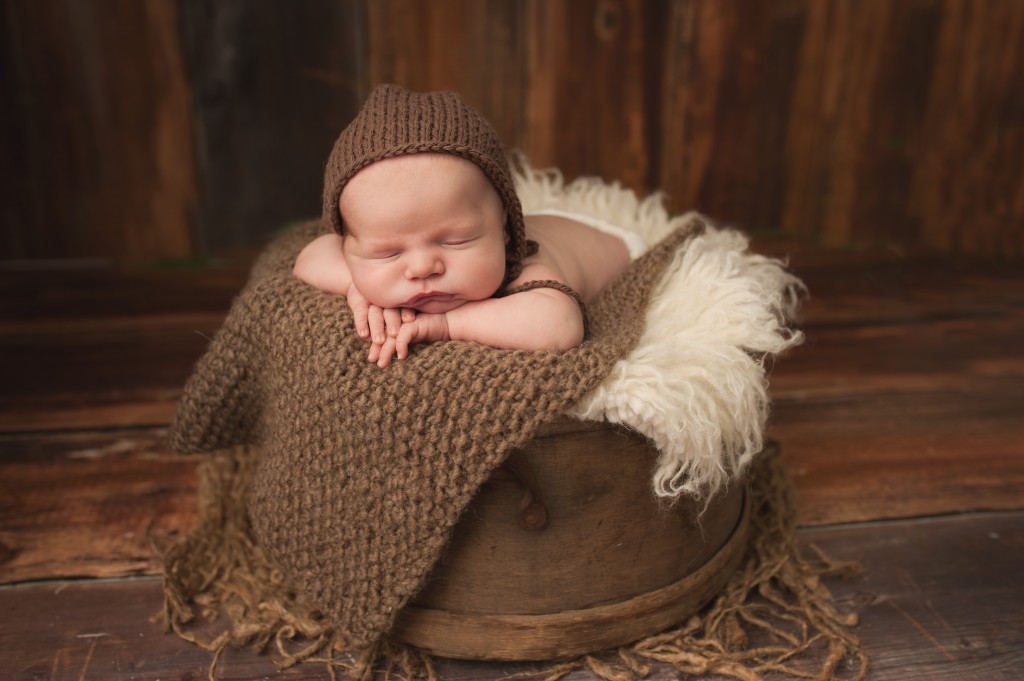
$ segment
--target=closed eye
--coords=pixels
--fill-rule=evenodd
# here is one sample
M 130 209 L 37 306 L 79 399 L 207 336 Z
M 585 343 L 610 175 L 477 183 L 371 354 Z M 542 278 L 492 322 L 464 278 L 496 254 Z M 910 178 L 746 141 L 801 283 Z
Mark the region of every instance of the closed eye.
M 379 261 L 390 261 L 398 258 L 401 252 L 395 251 L 389 251 L 387 252 L 372 253 L 364 257 L 368 260 Z
M 443 245 L 447 247 L 456 247 L 464 246 L 476 241 L 476 237 L 471 238 L 459 239 L 449 239 L 444 241 Z

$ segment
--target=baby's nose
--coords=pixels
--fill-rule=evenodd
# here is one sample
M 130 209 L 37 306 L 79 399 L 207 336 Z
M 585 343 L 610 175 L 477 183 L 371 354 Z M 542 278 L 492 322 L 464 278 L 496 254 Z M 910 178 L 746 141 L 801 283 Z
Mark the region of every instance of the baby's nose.
M 413 253 L 408 260 L 407 271 L 407 276 L 412 279 L 419 279 L 444 273 L 444 266 L 443 261 L 438 254 L 429 251 Z

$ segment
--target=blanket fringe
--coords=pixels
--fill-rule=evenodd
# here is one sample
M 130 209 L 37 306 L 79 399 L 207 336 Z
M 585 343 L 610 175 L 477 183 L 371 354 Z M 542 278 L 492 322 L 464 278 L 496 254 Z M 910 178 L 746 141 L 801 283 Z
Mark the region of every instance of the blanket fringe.
M 791 484 L 774 447 L 753 466 L 751 540 L 745 560 L 721 594 L 707 608 L 681 625 L 619 649 L 548 664 L 538 671 L 516 675 L 555 681 L 576 670 L 586 670 L 606 681 L 634 681 L 648 676 L 654 664 L 668 665 L 683 673 L 698 677 L 713 674 L 746 681 L 758 681 L 768 674 L 796 679 L 865 679 L 869 662 L 851 628 L 857 624 L 857 615 L 838 611 L 822 577 L 848 577 L 857 573 L 856 565 L 833 561 L 814 545 L 802 550 L 796 539 Z M 215 453 L 200 466 L 200 524 L 163 554 L 164 628 L 213 653 L 208 678 L 214 680 L 221 655 L 229 646 L 265 651 L 273 644 L 280 670 L 301 663 L 323 663 L 333 680 L 340 671 L 351 679 L 370 681 L 371 677 L 439 680 L 433 658 L 423 651 L 387 639 L 353 656 L 319 610 L 302 602 L 266 554 L 251 539 L 246 521 L 245 497 L 255 466 L 256 451 L 245 446 Z

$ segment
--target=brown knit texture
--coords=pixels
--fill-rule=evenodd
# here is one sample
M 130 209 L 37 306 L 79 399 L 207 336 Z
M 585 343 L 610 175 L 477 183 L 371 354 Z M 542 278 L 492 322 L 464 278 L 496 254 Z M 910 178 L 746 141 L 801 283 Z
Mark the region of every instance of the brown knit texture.
M 207 452 L 239 445 L 258 445 L 261 452 L 247 500 L 252 534 L 305 601 L 319 608 L 350 650 L 373 646 L 391 627 L 398 612 L 419 589 L 447 543 L 453 527 L 474 493 L 511 451 L 531 440 L 543 423 L 563 413 L 599 384 L 615 363 L 635 347 L 641 334 L 647 301 L 667 262 L 703 224 L 694 219 L 633 263 L 588 307 L 590 337 L 579 347 L 562 353 L 501 350 L 465 341 L 417 345 L 409 358 L 382 369 L 366 361 L 367 344 L 356 335 L 346 302 L 293 278 L 290 269 L 301 247 L 326 230 L 319 222 L 300 226 L 271 245 L 256 264 L 250 279 L 187 384 L 169 435 L 173 449 L 183 452 Z
M 345 231 L 339 208 L 339 198 L 347 182 L 360 170 L 377 161 L 408 154 L 430 152 L 451 154 L 468 160 L 480 167 L 497 191 L 507 212 L 506 230 L 510 237 L 506 250 L 506 283 L 515 279 L 521 271 L 522 260 L 536 250 L 536 245 L 526 239 L 522 208 L 514 186 L 506 153 L 494 128 L 480 113 L 468 106 L 458 93 L 445 91 L 422 93 L 413 92 L 396 85 L 384 84 L 374 89 L 358 115 L 340 134 L 326 163 L 323 196 L 323 222 L 340 235 Z

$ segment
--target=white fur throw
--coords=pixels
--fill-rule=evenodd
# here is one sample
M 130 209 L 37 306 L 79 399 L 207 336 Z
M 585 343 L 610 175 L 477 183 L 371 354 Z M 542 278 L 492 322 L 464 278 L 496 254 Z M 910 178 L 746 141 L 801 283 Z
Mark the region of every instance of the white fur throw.
M 780 261 L 748 252 L 748 238 L 735 230 L 715 228 L 704 218 L 709 228 L 676 256 L 656 289 L 646 317 L 646 329 L 636 350 L 617 364 L 606 380 L 576 405 L 570 416 L 625 425 L 649 438 L 661 452 L 652 485 L 657 496 L 674 498 L 681 494 L 706 499 L 743 472 L 762 447 L 769 403 L 765 359 L 802 343 L 803 334 L 789 327 L 806 288 Z M 580 178 L 566 184 L 558 171 L 532 169 L 522 157 L 513 165 L 517 187 L 525 213 L 550 208 L 595 215 L 642 236 L 649 247 L 691 218 L 692 214 L 670 217 L 661 193 L 640 200 L 632 190 L 594 178 Z

